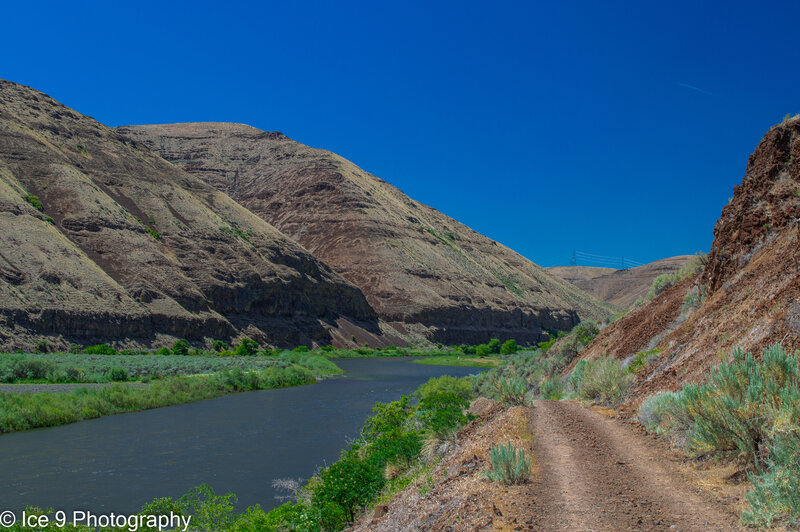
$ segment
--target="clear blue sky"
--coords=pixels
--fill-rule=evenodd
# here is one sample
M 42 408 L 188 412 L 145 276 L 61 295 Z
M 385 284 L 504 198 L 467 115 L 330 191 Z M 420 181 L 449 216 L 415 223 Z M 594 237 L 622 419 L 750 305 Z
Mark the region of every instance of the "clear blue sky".
M 747 158 L 765 131 L 788 113 L 800 113 L 800 49 L 796 41 L 800 11 L 798 2 L 450 2 L 161 2 L 7 2 L 0 19 L 0 77 L 32 86 L 109 125 L 195 121 L 232 121 L 283 132 L 298 141 L 337 152 L 406 192 L 545 266 L 568 263 L 573 249 L 601 255 L 629 257 L 641 262 L 710 248 L 714 223 L 744 173 Z

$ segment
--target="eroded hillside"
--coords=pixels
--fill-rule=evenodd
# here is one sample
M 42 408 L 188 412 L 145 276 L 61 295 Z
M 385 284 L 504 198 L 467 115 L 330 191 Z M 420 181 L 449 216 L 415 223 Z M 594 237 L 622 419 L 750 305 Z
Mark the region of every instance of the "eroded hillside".
M 69 341 L 84 343 L 123 339 L 149 346 L 163 338 L 228 338 L 244 333 L 265 342 L 278 344 L 330 339 L 326 327 L 343 316 L 369 327 L 377 318 L 360 291 L 279 231 L 214 188 L 111 129 L 64 106 L 37 90 L 0 80 L 0 342 L 0 348 L 30 348 L 35 338 L 49 337 L 51 344 L 64 347 Z
M 567 330 L 581 319 L 609 316 L 608 307 L 518 254 L 429 207 L 407 197 L 401 191 L 331 152 L 310 148 L 275 132 L 265 132 L 245 125 L 221 123 L 182 124 L 120 127 L 119 132 L 152 148 L 163 157 L 225 193 L 297 241 L 361 289 L 376 312 L 400 332 L 415 331 L 435 341 L 450 343 L 481 343 L 492 337 L 513 338 L 526 343 L 543 339 L 542 329 Z
M 591 358 L 607 353 L 622 360 L 641 351 L 657 350 L 658 358 L 640 372 L 634 397 L 639 399 L 651 391 L 676 388 L 685 382 L 700 380 L 708 370 L 738 346 L 758 356 L 766 345 L 779 341 L 790 353 L 800 347 L 800 223 L 800 119 L 795 117 L 769 130 L 749 159 L 744 180 L 734 188 L 734 194 L 714 228 L 714 240 L 704 271 L 666 290 L 644 306 L 633 310 L 600 333 L 580 357 Z

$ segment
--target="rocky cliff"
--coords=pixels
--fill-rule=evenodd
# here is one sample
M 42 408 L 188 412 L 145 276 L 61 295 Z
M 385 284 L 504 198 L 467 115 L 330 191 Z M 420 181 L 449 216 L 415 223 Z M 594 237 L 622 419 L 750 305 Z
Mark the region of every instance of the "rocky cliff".
M 125 339 L 132 343 L 151 345 L 184 337 L 199 342 L 210 337 L 227 339 L 243 333 L 271 344 L 286 344 L 329 340 L 328 328 L 343 319 L 377 331 L 376 315 L 360 291 L 299 245 L 217 189 L 160 158 L 144 146 L 30 88 L 0 80 L 0 300 L 0 348 L 30 348 L 33 341 L 45 337 L 57 345 Z
M 658 360 L 645 369 L 638 380 L 636 397 L 640 398 L 654 390 L 673 389 L 685 382 L 701 379 L 708 369 L 738 346 L 758 356 L 766 345 L 779 341 L 789 352 L 800 349 L 800 205 L 800 117 L 796 117 L 770 129 L 749 159 L 743 182 L 735 187 L 732 199 L 724 209 L 714 229 L 714 241 L 703 272 L 670 288 L 646 305 L 629 313 L 604 330 L 583 353 L 581 357 L 594 357 L 607 353 L 622 359 L 646 350 L 658 350 Z
M 128 138 L 146 145 L 166 159 L 228 195 L 295 240 L 361 289 L 376 312 L 400 333 L 415 331 L 434 341 L 449 343 L 480 343 L 492 337 L 511 338 L 526 342 L 542 340 L 542 329 L 559 330 L 569 329 L 582 318 L 599 318 L 609 315 L 608 307 L 516 253 L 427 206 L 413 200 L 394 187 L 331 152 L 310 148 L 275 132 L 266 132 L 244 125 L 224 123 L 193 123 L 124 127 L 117 130 Z

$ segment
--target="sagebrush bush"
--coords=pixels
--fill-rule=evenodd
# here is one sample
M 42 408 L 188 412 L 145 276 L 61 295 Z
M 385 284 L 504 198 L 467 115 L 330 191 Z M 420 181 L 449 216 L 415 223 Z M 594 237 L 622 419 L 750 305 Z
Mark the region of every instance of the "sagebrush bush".
M 530 461 L 525 456 L 524 449 L 517 449 L 510 441 L 506 444 L 492 445 L 490 451 L 490 458 L 492 465 L 492 469 L 484 472 L 485 476 L 490 480 L 506 485 L 517 484 L 525 482 L 530 477 Z
M 745 522 L 770 527 L 774 521 L 782 521 L 796 524 L 800 518 L 800 369 L 797 356 L 790 355 L 776 343 L 764 349 L 760 361 L 738 349 L 733 350 L 730 362 L 723 362 L 711 371 L 703 384 L 687 384 L 678 392 L 668 392 L 648 398 L 640 407 L 639 418 L 651 430 L 669 434 L 672 438 L 683 442 L 689 451 L 697 455 L 710 454 L 739 460 L 748 467 L 753 489 L 747 496 L 751 508 L 742 515 Z
M 127 370 L 118 366 L 113 368 L 109 369 L 106 375 L 107 380 L 111 382 L 124 382 L 129 380 L 129 376 Z
M 564 385 L 559 379 L 555 378 L 556 379 L 546 379 L 541 382 L 540 387 L 540 393 L 543 398 L 549 400 L 561 400 L 565 395 Z
M 705 383 L 698 385 L 691 384 L 684 387 L 681 393 L 681 402 L 692 419 L 691 440 L 693 450 L 700 454 L 710 452 L 738 458 L 760 467 L 759 456 L 763 455 L 763 446 L 768 441 L 779 414 L 784 412 L 781 407 L 787 397 L 797 390 L 799 373 L 797 359 L 789 355 L 776 344 L 766 348 L 760 361 L 756 361 L 752 355 L 743 353 L 741 349 L 734 349 L 731 363 L 723 362 L 711 371 Z
M 698 253 L 691 259 L 677 272 L 660 275 L 653 280 L 647 295 L 635 303 L 636 306 L 653 299 L 659 295 L 659 294 L 683 280 L 693 276 L 701 272 L 708 260 L 707 255 L 702 253 Z
M 617 404 L 625 398 L 633 383 L 634 376 L 624 369 L 619 361 L 611 357 L 602 357 L 588 361 L 581 367 L 581 377 L 574 382 L 578 396 L 584 399 L 604 404 Z
M 507 405 L 522 405 L 525 401 L 525 395 L 528 389 L 525 380 L 518 376 L 508 378 L 501 378 L 496 381 L 493 397 Z
M 794 525 L 800 524 L 800 435 L 796 424 L 791 432 L 778 434 L 770 444 L 769 460 L 765 471 L 759 475 L 749 475 L 754 488 L 746 495 L 751 508 L 742 515 L 745 523 L 768 527 L 778 520 L 785 520 Z

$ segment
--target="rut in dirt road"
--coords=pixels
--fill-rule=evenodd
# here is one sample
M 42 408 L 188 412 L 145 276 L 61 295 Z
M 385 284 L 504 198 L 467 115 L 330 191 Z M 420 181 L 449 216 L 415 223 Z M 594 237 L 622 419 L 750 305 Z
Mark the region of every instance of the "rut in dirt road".
M 738 519 L 724 506 L 690 484 L 677 469 L 678 460 L 663 448 L 630 427 L 572 402 L 537 401 L 531 413 L 530 425 L 537 468 L 533 480 L 532 491 L 534 500 L 532 521 L 536 530 L 569 530 L 573 531 L 614 530 L 740 530 Z

